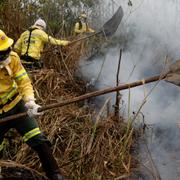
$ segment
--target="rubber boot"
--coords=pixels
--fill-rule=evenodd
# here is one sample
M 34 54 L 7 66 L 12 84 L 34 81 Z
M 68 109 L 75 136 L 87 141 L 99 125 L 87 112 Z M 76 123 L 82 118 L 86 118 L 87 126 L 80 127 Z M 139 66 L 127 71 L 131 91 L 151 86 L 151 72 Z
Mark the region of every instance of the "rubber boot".
M 44 171 L 45 171 L 47 177 L 51 180 L 65 180 L 65 179 L 60 173 L 57 162 L 54 157 L 51 150 L 50 146 L 48 144 L 44 143 L 44 144 L 39 145 L 33 148 L 38 154 L 39 157 Z

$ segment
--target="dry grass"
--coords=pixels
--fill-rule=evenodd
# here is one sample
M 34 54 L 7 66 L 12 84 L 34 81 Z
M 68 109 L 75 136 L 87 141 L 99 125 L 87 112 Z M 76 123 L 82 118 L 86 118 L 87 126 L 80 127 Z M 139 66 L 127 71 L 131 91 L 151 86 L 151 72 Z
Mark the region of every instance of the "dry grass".
M 114 179 L 125 175 L 126 177 L 130 175 L 132 166 L 132 160 L 131 149 L 133 142 L 133 131 L 132 127 L 127 127 L 127 124 L 122 121 L 124 120 L 111 116 L 102 118 L 95 125 L 93 121 L 95 117 L 95 110 L 84 106 L 82 102 L 78 104 L 73 104 L 63 107 L 45 112 L 45 114 L 37 119 L 42 130 L 52 142 L 54 154 L 59 164 L 62 173 L 70 179 Z M 76 51 L 72 51 L 72 47 L 63 51 L 66 61 L 63 62 L 62 56 L 51 56 L 47 54 L 45 59 L 45 63 L 50 61 L 55 68 L 48 69 L 44 69 L 40 71 L 33 71 L 29 73 L 34 83 L 34 87 L 38 103 L 42 105 L 48 104 L 61 101 L 65 99 L 68 99 L 85 93 L 85 83 L 77 78 L 74 77 L 74 73 L 77 67 L 76 63 L 80 55 Z M 18 140 L 22 138 L 16 136 L 12 143 L 7 147 L 6 156 L 5 158 L 10 158 L 15 161 L 43 173 L 37 155 L 25 144 Z M 45 66 L 48 68 L 48 62 Z M 66 53 L 70 52 L 71 56 Z
M 61 108 L 48 111 L 42 116 L 37 119 L 42 130 L 52 142 L 53 151 L 63 175 L 67 176 L 70 179 L 88 179 L 92 180 L 109 179 L 125 179 L 129 176 L 134 165 L 132 158 L 131 149 L 134 143 L 133 128 L 125 123 L 120 119 L 111 115 L 102 118 L 95 124 L 93 121 L 96 117 L 95 109 L 85 107 L 83 103 L 73 104 Z M 78 67 L 77 64 L 81 55 L 85 54 L 88 43 L 77 43 L 66 48 L 60 47 L 46 47 L 45 52 L 43 55 L 43 60 L 45 63 L 45 69 L 38 71 L 34 71 L 29 73 L 34 85 L 37 102 L 42 105 L 53 103 L 72 98 L 80 95 L 86 93 L 85 82 L 74 75 Z M 25 166 L 36 170 L 43 174 L 38 157 L 27 145 L 23 143 L 21 137 L 16 132 L 12 131 L 6 136 L 9 140 L 5 150 L 4 159 L 10 159 L 16 162 L 24 164 Z M 7 17 L 7 21 L 1 23 L 4 23 L 4 28 L 9 35 L 17 39 L 26 21 L 16 10 L 17 16 L 17 20 L 14 19 L 10 12 L 3 15 L 3 17 Z

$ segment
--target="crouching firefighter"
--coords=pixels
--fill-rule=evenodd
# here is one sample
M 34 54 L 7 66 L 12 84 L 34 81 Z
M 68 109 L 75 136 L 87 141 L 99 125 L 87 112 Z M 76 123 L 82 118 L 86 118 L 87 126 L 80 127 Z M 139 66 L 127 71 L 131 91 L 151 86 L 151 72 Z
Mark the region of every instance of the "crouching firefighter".
M 32 69 L 39 69 L 43 67 L 43 62 L 41 59 L 41 53 L 43 52 L 44 46 L 47 43 L 49 43 L 53 45 L 59 45 L 66 46 L 71 42 L 69 41 L 56 39 L 50 36 L 45 32 L 46 26 L 45 20 L 39 19 L 34 23 L 34 25 L 29 28 L 29 29 L 22 33 L 20 37 L 15 44 L 14 49 L 15 53 L 16 51 L 20 57 L 25 68 Z
M 28 144 L 32 149 L 36 151 L 40 159 L 43 168 L 48 178 L 52 180 L 61 180 L 65 178 L 60 175 L 60 173 L 57 162 L 53 156 L 50 145 L 50 143 L 46 137 L 42 134 L 35 119 L 34 120 L 34 115 L 39 115 L 38 111 L 39 105 L 35 103 L 34 92 L 29 78 L 26 71 L 22 65 L 19 57 L 16 53 L 11 50 L 11 47 L 13 43 L 13 39 L 7 37 L 5 33 L 0 29 L 0 119 L 9 116 L 27 111 L 28 115 L 22 118 L 0 124 L 0 150 L 2 156 L 3 148 L 4 143 L 3 138 L 5 134 L 10 128 L 14 128 L 20 133 L 23 138 L 24 142 Z

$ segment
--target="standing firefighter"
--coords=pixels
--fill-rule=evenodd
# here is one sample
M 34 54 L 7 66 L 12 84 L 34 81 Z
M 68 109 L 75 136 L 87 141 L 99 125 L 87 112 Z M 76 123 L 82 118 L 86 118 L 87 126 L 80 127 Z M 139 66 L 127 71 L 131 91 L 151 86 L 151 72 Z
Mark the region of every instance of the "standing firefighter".
M 75 24 L 74 32 L 77 34 L 90 33 L 94 33 L 95 31 L 88 26 L 87 20 L 87 16 L 85 12 L 82 12 L 79 17 L 79 21 Z
M 21 59 L 24 66 L 31 69 L 32 68 L 39 69 L 43 67 L 43 62 L 39 59 L 41 59 L 41 54 L 43 51 L 44 46 L 46 43 L 50 43 L 54 45 L 60 45 L 65 46 L 69 44 L 70 42 L 66 40 L 59 40 L 54 38 L 50 36 L 45 32 L 46 26 L 45 20 L 39 19 L 34 23 L 34 25 L 29 28 L 29 29 L 22 33 L 20 37 L 16 43 L 14 47 L 14 50 L 19 54 L 20 58 Z
M 0 29 L 0 119 L 12 115 L 28 111 L 28 116 L 12 121 L 1 124 L 0 122 L 0 147 L 1 157 L 3 154 L 4 136 L 7 131 L 11 128 L 15 128 L 19 132 L 23 138 L 24 142 L 28 144 L 31 148 L 37 152 L 42 164 L 42 166 L 46 174 L 49 179 L 56 180 L 60 180 L 64 179 L 60 174 L 59 169 L 57 163 L 52 154 L 50 146 L 50 142 L 48 140 L 41 132 L 36 121 L 33 117 L 35 115 L 39 115 L 38 111 L 39 105 L 35 103 L 33 88 L 30 80 L 27 74 L 20 61 L 19 57 L 16 52 L 11 51 L 11 47 L 13 43 L 12 39 L 7 37 L 5 33 Z

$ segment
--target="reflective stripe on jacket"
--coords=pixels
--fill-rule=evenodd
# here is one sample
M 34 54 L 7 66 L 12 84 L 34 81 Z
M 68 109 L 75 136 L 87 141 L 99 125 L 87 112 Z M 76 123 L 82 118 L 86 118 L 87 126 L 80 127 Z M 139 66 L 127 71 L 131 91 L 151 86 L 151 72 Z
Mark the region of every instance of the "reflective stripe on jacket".
M 78 21 L 75 25 L 74 32 L 76 33 L 80 33 L 93 32 L 91 33 L 95 32 L 95 31 L 87 26 L 87 24 L 82 22 L 81 25 L 82 23 L 82 27 L 80 27 L 80 23 Z
M 27 74 L 27 73 L 21 63 L 20 60 L 19 56 L 14 52 L 11 52 L 10 55 L 10 63 L 1 69 L 0 70 L 0 105 L 1 105 L 5 104 L 6 104 L 0 111 L 0 115 L 2 112 L 2 111 L 6 112 L 13 108 L 20 100 L 22 97 L 24 101 L 28 101 L 29 99 L 33 99 L 34 97 L 33 86 L 32 88 L 31 82 Z M 18 93 L 19 91 L 20 95 L 15 98 L 10 104 L 7 104 L 8 100 L 12 98 L 14 95 Z
M 41 54 L 43 50 L 45 43 L 49 43 L 48 42 L 54 45 L 66 45 L 67 41 L 63 40 L 59 40 L 54 38 L 50 36 L 45 32 L 42 30 L 37 26 L 32 26 L 32 28 L 36 28 L 32 31 L 31 35 L 29 47 L 28 52 L 28 56 L 29 56 L 37 60 L 40 60 Z M 30 33 L 29 29 L 28 31 L 27 29 L 26 31 L 22 33 L 20 37 L 17 41 L 14 47 L 14 50 L 21 56 L 26 54 L 28 46 L 28 41 Z

